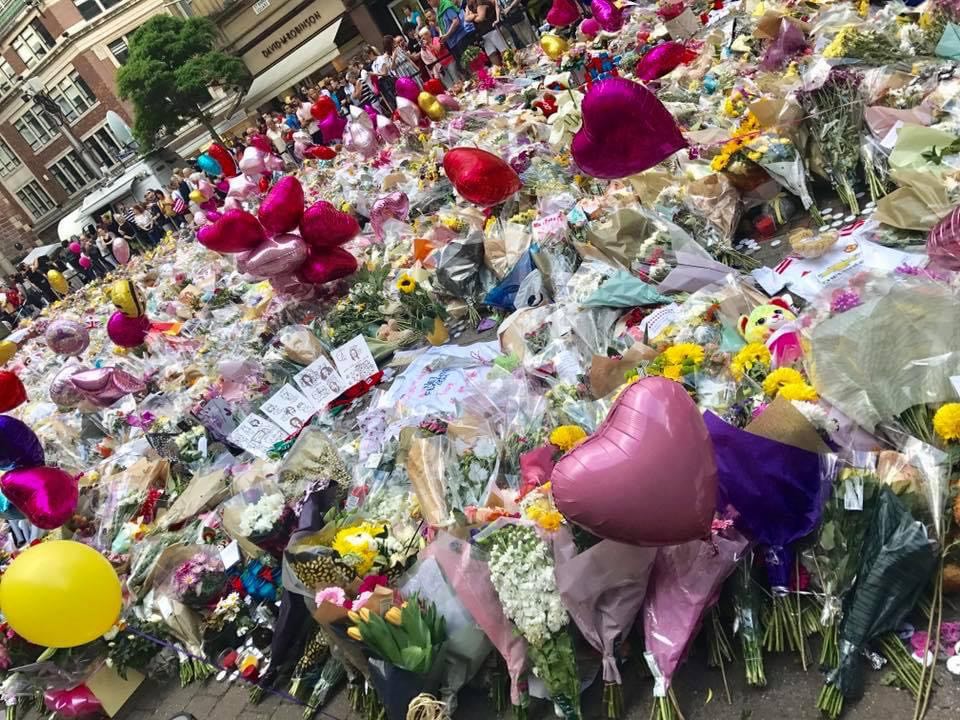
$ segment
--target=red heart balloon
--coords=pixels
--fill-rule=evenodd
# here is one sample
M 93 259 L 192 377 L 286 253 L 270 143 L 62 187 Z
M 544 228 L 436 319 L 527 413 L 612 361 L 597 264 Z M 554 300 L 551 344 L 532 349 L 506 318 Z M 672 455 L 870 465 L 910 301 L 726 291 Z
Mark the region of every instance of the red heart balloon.
M 314 159 L 325 160 L 330 160 L 336 157 L 336 152 L 329 147 L 322 145 L 315 145 L 305 150 L 303 154 L 307 157 Z
M 361 231 L 357 221 L 352 215 L 340 211 L 327 201 L 318 201 L 306 210 L 300 223 L 300 233 L 304 240 L 311 245 L 320 248 L 327 248 L 341 245 L 349 241 Z
M 283 234 L 266 240 L 251 251 L 237 255 L 237 267 L 240 272 L 248 273 L 261 277 L 272 277 L 291 274 L 299 268 L 308 257 L 308 246 L 297 234 Z
M 226 210 L 215 223 L 203 226 L 197 232 L 197 240 L 206 247 L 217 252 L 226 253 L 235 253 L 248 251 L 253 249 L 265 239 L 265 233 L 258 219 L 246 211 L 237 209 Z
M 311 114 L 317 121 L 321 120 L 330 114 L 336 112 L 336 106 L 330 98 L 324 95 L 321 95 L 316 102 L 314 102 L 310 109 Z
M 424 83 L 423 89 L 427 92 L 435 96 L 445 93 L 445 88 L 441 81 L 435 78 L 431 78 Z
M 304 192 L 301 184 L 298 179 L 293 176 L 287 175 L 280 179 L 268 193 L 261 204 L 258 211 L 258 217 L 263 227 L 270 233 L 275 235 L 292 231 L 298 226 L 304 212 Z
M 4 370 L 0 372 L 0 413 L 5 413 L 17 407 L 27 400 L 25 388 L 22 382 L 14 372 Z
M 579 9 L 573 0 L 553 0 L 553 3 L 545 18 L 549 24 L 555 27 L 565 27 L 571 25 L 579 19 L 580 15 Z
M 522 184 L 518 175 L 505 161 L 489 152 L 475 148 L 454 148 L 445 154 L 443 162 L 445 173 L 458 192 L 469 201 L 482 206 L 493 206 L 501 203 L 520 190 Z
M 261 193 L 265 193 L 269 188 L 269 178 L 265 175 L 260 177 L 258 184 L 258 188 Z
M 301 267 L 297 273 L 297 279 L 301 282 L 311 284 L 322 284 L 346 277 L 356 271 L 358 264 L 356 259 L 350 252 L 338 247 L 323 249 L 313 249 L 305 263 Z
M 41 466 L 13 470 L 6 473 L 0 479 L 0 485 L 4 494 L 30 522 L 42 529 L 51 530 L 58 528 L 71 517 L 76 508 L 78 500 L 78 488 L 77 479 L 59 468 Z
M 206 152 L 211 157 L 217 161 L 221 168 L 225 177 L 229 178 L 236 176 L 238 172 L 235 161 L 231 153 L 222 146 L 216 143 L 210 145 Z
M 704 537 L 709 533 L 715 508 L 717 485 L 717 470 L 709 433 L 698 408 L 681 384 L 659 377 L 647 377 L 627 387 L 613 405 L 606 419 L 595 433 L 560 459 L 551 474 L 551 487 L 557 507 L 566 517 L 600 537 L 638 545 L 672 545 Z
M 571 149 L 576 164 L 586 173 L 596 178 L 611 179 L 626 177 L 652 167 L 687 145 L 673 117 L 650 90 L 644 86 L 619 77 L 601 80 L 591 87 L 582 103 L 582 127 L 573 138 Z
M 248 141 L 249 146 L 251 146 L 265 153 L 271 153 L 274 151 L 274 147 L 268 138 L 261 134 L 258 133 L 251 136 Z

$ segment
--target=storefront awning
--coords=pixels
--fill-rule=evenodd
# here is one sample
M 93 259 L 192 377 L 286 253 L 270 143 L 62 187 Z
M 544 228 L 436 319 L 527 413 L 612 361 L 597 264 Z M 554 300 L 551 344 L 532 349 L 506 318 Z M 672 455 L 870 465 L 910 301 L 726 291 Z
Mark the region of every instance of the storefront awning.
M 335 40 L 342 21 L 342 17 L 332 23 L 310 40 L 289 54 L 255 78 L 241 104 L 244 109 L 252 109 L 286 90 L 303 77 L 313 72 L 335 59 L 340 52 Z

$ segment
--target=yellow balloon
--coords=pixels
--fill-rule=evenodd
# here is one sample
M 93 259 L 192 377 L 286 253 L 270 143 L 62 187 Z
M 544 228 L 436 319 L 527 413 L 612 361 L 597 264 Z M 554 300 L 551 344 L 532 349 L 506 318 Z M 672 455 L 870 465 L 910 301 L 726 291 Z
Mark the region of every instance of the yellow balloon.
M 540 40 L 540 46 L 551 60 L 558 60 L 568 48 L 568 44 L 566 40 L 558 36 L 550 34 L 544 34 Z
M 0 364 L 3 364 L 10 360 L 16 353 L 18 349 L 18 345 L 10 340 L 2 340 L 0 343 Z
M 206 200 L 204 196 L 199 190 L 195 189 L 189 193 L 189 199 L 194 202 L 198 204 L 202 203 Z
M 435 96 L 430 93 L 425 91 L 421 91 L 418 96 L 418 105 L 423 112 L 433 121 L 438 121 L 444 118 L 446 113 L 445 109 L 439 102 Z
M 121 585 L 114 569 L 105 558 L 89 546 L 73 541 L 58 540 L 41 543 L 26 550 L 11 563 L 0 581 L 0 608 L 13 630 L 29 642 L 42 646 L 57 648 L 75 647 L 93 641 L 109 630 L 118 619 L 122 607 Z
M 145 311 L 142 299 L 135 285 L 129 280 L 116 280 L 111 287 L 110 294 L 111 300 L 116 307 L 129 317 L 139 317 L 143 315 Z
M 69 290 L 69 287 L 67 282 L 63 275 L 57 270 L 52 269 L 47 271 L 46 277 L 52 289 L 60 295 L 66 295 Z

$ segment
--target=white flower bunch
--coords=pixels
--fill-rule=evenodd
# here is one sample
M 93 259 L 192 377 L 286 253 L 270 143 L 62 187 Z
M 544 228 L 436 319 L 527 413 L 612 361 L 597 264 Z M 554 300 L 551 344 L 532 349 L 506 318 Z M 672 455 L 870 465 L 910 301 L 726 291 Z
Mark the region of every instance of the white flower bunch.
M 219 600 L 212 614 L 215 617 L 222 618 L 224 622 L 233 622 L 239 615 L 241 608 L 241 601 L 239 593 L 233 592 Z
M 257 534 L 267 533 L 272 529 L 281 516 L 285 508 L 284 496 L 278 492 L 263 495 L 255 504 L 247 505 L 242 512 L 239 521 L 239 529 L 242 534 L 247 537 Z
M 492 581 L 505 612 L 526 640 L 533 645 L 539 645 L 567 625 L 568 615 L 563 605 L 555 582 L 553 562 L 547 547 L 531 527 L 519 525 L 508 525 L 497 531 L 491 539 L 489 564 Z

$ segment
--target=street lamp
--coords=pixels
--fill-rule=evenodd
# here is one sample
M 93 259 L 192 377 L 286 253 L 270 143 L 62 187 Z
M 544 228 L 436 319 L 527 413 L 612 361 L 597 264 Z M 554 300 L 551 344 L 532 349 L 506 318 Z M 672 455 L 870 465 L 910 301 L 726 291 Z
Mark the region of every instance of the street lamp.
M 46 114 L 52 123 L 53 127 L 57 127 L 77 153 L 80 160 L 95 177 L 99 179 L 105 176 L 100 168 L 90 155 L 88 150 L 78 138 L 70 131 L 69 122 L 59 105 L 47 94 L 39 80 L 32 76 L 24 84 L 22 99 L 25 103 L 32 101 Z

